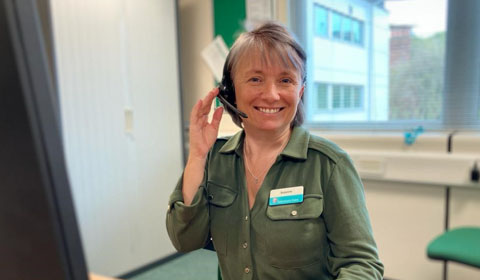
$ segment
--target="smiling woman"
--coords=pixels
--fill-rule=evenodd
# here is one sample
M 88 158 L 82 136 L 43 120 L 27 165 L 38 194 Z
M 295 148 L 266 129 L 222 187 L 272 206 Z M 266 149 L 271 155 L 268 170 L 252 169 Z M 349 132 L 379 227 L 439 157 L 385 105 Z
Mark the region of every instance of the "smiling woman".
M 333 143 L 312 135 L 302 127 L 303 117 L 301 102 L 304 90 L 306 57 L 302 49 L 285 28 L 275 23 L 268 23 L 240 36 L 234 44 L 226 61 L 222 89 L 222 95 L 228 83 L 229 98 L 235 108 L 247 114 L 246 118 L 231 108 L 226 107 L 232 118 L 243 130 L 232 137 L 216 139 L 223 108 L 217 108 L 210 123 L 207 118 L 213 100 L 220 90 L 214 89 L 194 106 L 190 118 L 190 152 L 184 173 L 170 199 L 167 215 L 167 227 L 171 241 L 179 251 L 185 252 L 204 247 L 211 239 L 216 250 L 223 279 L 238 279 L 244 276 L 255 279 L 382 279 L 383 265 L 379 260 L 365 204 L 362 184 L 348 155 Z
M 249 82 L 249 85 L 256 85 L 257 93 L 260 85 L 266 86 L 265 75 L 275 76 L 276 82 L 284 92 L 293 90 L 292 86 L 300 86 L 294 90 L 301 96 L 296 104 L 295 115 L 292 125 L 302 125 L 304 118 L 303 103 L 302 99 L 306 74 L 305 69 L 306 61 L 306 57 L 305 53 L 299 44 L 288 33 L 286 29 L 280 25 L 266 24 L 263 28 L 247 33 L 242 34 L 237 40 L 231 50 L 225 63 L 224 75 L 229 75 L 228 79 L 236 79 L 234 90 L 238 90 L 237 88 Z M 242 120 L 235 112 L 227 107 L 227 111 L 231 116 L 235 124 L 242 127 Z M 276 73 L 267 73 L 267 70 L 276 70 Z M 274 66 L 276 69 L 269 69 Z
M 261 51 L 254 51 L 252 55 L 241 60 L 234 72 L 234 79 L 237 107 L 242 111 L 247 113 L 250 117 L 242 121 L 244 128 L 251 130 L 257 129 L 264 130 L 276 130 L 280 132 L 289 129 L 297 111 L 297 107 L 303 94 L 303 87 L 300 74 L 292 65 L 288 68 L 274 60 L 267 58 L 266 61 L 262 60 Z

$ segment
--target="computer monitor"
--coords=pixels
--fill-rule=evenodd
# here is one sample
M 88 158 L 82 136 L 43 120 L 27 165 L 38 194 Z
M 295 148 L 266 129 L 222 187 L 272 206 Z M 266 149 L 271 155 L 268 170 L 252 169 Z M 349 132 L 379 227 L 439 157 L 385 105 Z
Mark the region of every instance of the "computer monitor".
M 88 276 L 78 228 L 66 169 L 61 137 L 59 113 L 55 101 L 56 95 L 48 67 L 36 0 L 0 0 L 0 237 L 0 278 L 10 280 L 49 279 L 64 279 L 87 280 Z

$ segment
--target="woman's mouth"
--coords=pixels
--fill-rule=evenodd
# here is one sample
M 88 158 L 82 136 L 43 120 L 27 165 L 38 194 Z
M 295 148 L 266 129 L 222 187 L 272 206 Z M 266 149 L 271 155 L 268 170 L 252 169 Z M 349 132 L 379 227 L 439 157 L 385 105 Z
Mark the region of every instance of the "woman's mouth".
M 264 113 L 271 114 L 277 113 L 283 109 L 284 108 L 271 108 L 259 107 L 255 107 L 255 109 L 259 111 Z

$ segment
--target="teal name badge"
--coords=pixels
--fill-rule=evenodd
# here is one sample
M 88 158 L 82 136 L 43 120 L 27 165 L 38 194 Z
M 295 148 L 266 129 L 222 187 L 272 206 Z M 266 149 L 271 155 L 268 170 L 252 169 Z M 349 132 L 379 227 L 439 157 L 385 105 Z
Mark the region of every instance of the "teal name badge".
M 299 203 L 303 202 L 304 187 L 302 186 L 295 186 L 297 187 L 292 187 L 279 189 L 275 189 L 270 191 L 269 206 L 270 206 Z

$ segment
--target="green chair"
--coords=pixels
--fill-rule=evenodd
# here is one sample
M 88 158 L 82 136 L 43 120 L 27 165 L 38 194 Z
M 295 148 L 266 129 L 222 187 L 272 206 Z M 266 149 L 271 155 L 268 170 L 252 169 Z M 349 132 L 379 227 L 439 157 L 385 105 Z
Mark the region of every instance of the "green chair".
M 213 244 L 212 239 L 210 238 L 205 247 L 204 248 L 204 249 L 209 250 L 215 252 L 216 252 L 216 251 Z M 220 267 L 219 265 L 217 268 L 217 280 L 222 280 L 221 272 Z
M 475 267 L 480 269 L 480 227 L 460 227 L 448 231 L 438 236 L 432 241 L 429 244 L 427 248 L 427 256 L 432 259 L 457 262 L 463 264 Z

